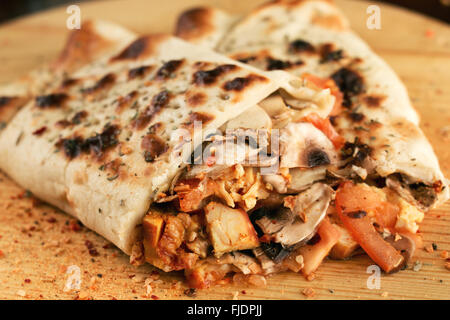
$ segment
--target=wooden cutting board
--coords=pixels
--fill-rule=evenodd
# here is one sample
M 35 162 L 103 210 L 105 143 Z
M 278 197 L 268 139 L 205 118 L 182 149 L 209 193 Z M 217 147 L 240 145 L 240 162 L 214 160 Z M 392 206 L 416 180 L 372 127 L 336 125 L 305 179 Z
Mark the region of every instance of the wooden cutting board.
M 156 274 L 150 266 L 132 267 L 127 257 L 101 237 L 84 228 L 77 231 L 70 217 L 53 208 L 38 203 L 7 177 L 0 174 L 0 251 L 0 299 L 72 299 L 76 298 L 111 299 L 191 299 L 184 294 L 181 274 Z M 422 116 L 422 128 L 434 146 L 445 174 L 450 177 L 450 27 L 443 24 L 405 10 L 381 4 L 381 30 L 367 30 L 366 25 L 368 2 L 336 1 L 350 19 L 353 27 L 395 70 L 407 86 L 414 105 Z M 369 275 L 365 270 L 373 263 L 364 255 L 350 261 L 326 261 L 317 271 L 315 280 L 308 281 L 298 274 L 286 273 L 270 277 L 266 288 L 244 287 L 230 285 L 197 292 L 197 299 L 230 299 L 234 296 L 240 299 L 306 299 L 302 292 L 306 288 L 313 288 L 315 296 L 308 299 L 450 299 L 450 271 L 444 268 L 445 259 L 439 257 L 444 249 L 450 252 L 450 203 L 429 213 L 421 227 L 425 245 L 436 244 L 438 249 L 433 252 L 419 250 L 416 257 L 416 272 L 410 264 L 408 269 L 393 275 L 381 275 L 380 289 L 370 289 L 366 286 Z M 19 77 L 34 68 L 53 59 L 61 48 L 68 31 L 65 26 L 68 15 L 65 8 L 59 8 L 14 21 L 0 27 L 0 83 Z M 186 0 L 154 1 L 135 0 L 90 2 L 81 5 L 82 19 L 104 19 L 119 23 L 139 33 L 171 32 L 177 14 L 187 7 L 202 4 L 214 5 L 236 13 L 244 13 L 263 1 L 221 0 Z M 82 283 L 80 291 L 63 292 L 68 276 L 67 270 L 72 266 L 79 270 Z M 153 292 L 147 295 L 144 279 L 150 276 L 155 279 Z

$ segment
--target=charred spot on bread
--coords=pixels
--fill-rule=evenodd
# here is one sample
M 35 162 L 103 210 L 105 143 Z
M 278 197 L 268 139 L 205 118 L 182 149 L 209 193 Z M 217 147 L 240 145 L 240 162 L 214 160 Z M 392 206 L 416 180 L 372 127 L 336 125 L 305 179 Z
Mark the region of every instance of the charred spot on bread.
M 83 93 L 88 95 L 96 93 L 102 90 L 105 90 L 109 88 L 114 84 L 116 80 L 116 76 L 112 73 L 108 73 L 96 82 L 94 86 L 82 89 Z
M 104 151 L 118 144 L 118 140 L 117 137 L 120 132 L 120 128 L 115 125 L 106 124 L 102 132 L 96 134 L 91 137 L 84 140 L 80 137 L 62 139 L 56 143 L 56 147 L 62 147 L 66 156 L 70 159 L 72 159 L 78 156 L 82 153 L 89 153 L 93 154 L 99 158 L 103 155 Z
M 69 139 L 65 139 L 60 142 L 63 148 L 65 155 L 70 159 L 71 159 L 75 158 L 81 154 L 82 150 L 83 140 L 79 137 L 74 137 L 76 138 Z
M 363 79 L 357 72 L 345 67 L 340 69 L 331 75 L 331 77 L 344 95 L 343 106 L 350 108 L 352 104 L 351 98 L 359 94 L 363 91 L 363 86 L 364 82 Z
M 186 39 L 195 39 L 196 37 L 209 32 L 211 28 L 210 17 L 210 8 L 205 8 L 200 7 L 188 10 L 184 12 L 179 16 L 176 27 L 175 35 L 181 38 Z
M 249 57 L 244 57 L 236 59 L 238 60 L 238 61 L 246 64 L 253 61 L 257 60 L 257 57 L 255 56 L 247 56 Z
M 79 79 L 69 78 L 67 79 L 66 79 L 62 82 L 61 87 L 63 89 L 67 89 L 75 85 L 81 81 Z
M 187 92 L 186 95 L 186 100 L 187 104 L 191 107 L 196 107 L 204 104 L 207 100 L 207 96 L 205 93 L 201 92 Z
M 89 151 L 93 153 L 97 156 L 100 157 L 105 150 L 118 144 L 118 140 L 117 137 L 120 132 L 119 126 L 114 125 L 110 125 L 108 123 L 100 134 L 96 134 L 90 138 L 86 139 L 82 146 L 83 151 L 87 152 Z
M 68 100 L 69 96 L 67 94 L 63 93 L 51 93 L 53 94 L 39 96 L 35 98 L 36 106 L 41 109 L 62 107 L 64 103 Z
M 184 61 L 184 59 L 179 59 L 181 60 L 172 60 L 168 61 L 161 66 L 156 73 L 156 79 L 166 79 L 170 78 L 175 71 L 181 66 Z
M 355 138 L 354 142 L 351 142 L 347 141 L 341 149 L 341 158 L 343 159 L 347 159 L 352 158 L 351 162 L 356 165 L 361 166 L 362 162 L 369 156 L 372 154 L 373 150 L 371 147 L 366 144 L 360 142 L 358 138 Z
M 116 57 L 112 58 L 112 61 L 123 60 L 131 59 L 135 59 L 145 52 L 148 44 L 147 38 L 145 37 L 141 37 L 133 42 L 127 47 L 118 55 Z
M 321 46 L 319 50 L 321 58 L 319 63 L 324 63 L 334 61 L 338 61 L 343 58 L 343 50 L 335 50 L 334 45 L 329 43 L 326 43 Z
M 292 65 L 293 64 L 289 61 L 285 61 L 276 59 L 269 57 L 266 58 L 267 65 L 266 69 L 270 71 L 273 70 L 283 70 L 291 67 Z
M 168 146 L 165 141 L 156 135 L 154 134 L 147 134 L 143 139 L 141 143 L 141 147 L 144 151 L 144 160 L 147 162 L 152 162 L 156 160 L 159 156 L 163 154 L 168 150 Z
M 235 71 L 238 67 L 236 65 L 228 64 L 223 64 L 225 65 L 220 65 L 213 69 L 209 70 L 202 70 L 196 71 L 193 75 L 193 83 L 197 85 L 210 85 L 216 82 L 219 77 L 231 71 Z
M 365 118 L 364 114 L 356 112 L 352 112 L 348 113 L 349 118 L 354 122 L 360 122 Z
M 238 77 L 226 82 L 223 87 L 225 91 L 238 91 L 236 92 L 242 91 L 247 87 L 249 87 L 252 83 L 257 82 L 263 82 L 267 81 L 267 78 L 255 74 L 251 74 L 246 77 Z
M 205 112 L 191 112 L 188 119 L 183 125 L 185 127 L 190 128 L 192 129 L 194 125 L 194 122 L 201 122 L 202 125 L 204 125 L 208 123 L 214 119 L 214 115 L 209 114 Z
M 386 97 L 382 95 L 377 95 L 371 94 L 373 95 L 367 95 L 362 98 L 363 102 L 369 107 L 375 107 L 373 108 L 380 107 L 382 102 L 386 99 Z
M 128 71 L 128 79 L 131 80 L 137 78 L 141 78 L 145 76 L 151 71 L 152 67 L 150 66 L 141 66 L 139 67 L 133 68 Z
M 135 102 L 138 97 L 138 92 L 135 90 L 131 91 L 131 92 L 124 96 L 119 97 L 117 100 L 117 106 L 116 110 L 120 113 L 121 112 Z
M 58 129 L 59 128 L 63 129 L 71 125 L 72 123 L 66 119 L 63 119 L 58 121 L 55 124 L 55 125 Z
M 164 107 L 169 103 L 170 97 L 170 93 L 166 90 L 164 90 L 153 96 L 152 100 L 150 104 L 137 119 L 133 120 L 132 126 L 140 130 L 146 127 L 150 122 L 155 115 Z
M 299 39 L 292 41 L 289 45 L 288 51 L 291 53 L 298 53 L 307 52 L 311 53 L 315 51 L 315 50 L 314 46 L 310 44 L 310 43 L 300 39 Z
M 88 116 L 88 112 L 84 110 L 81 111 L 76 113 L 71 120 L 71 123 L 76 125 L 82 123 L 80 122 Z
M 11 104 L 9 103 L 15 99 L 15 97 L 7 96 L 0 96 L 0 108 L 4 107 L 9 104 Z

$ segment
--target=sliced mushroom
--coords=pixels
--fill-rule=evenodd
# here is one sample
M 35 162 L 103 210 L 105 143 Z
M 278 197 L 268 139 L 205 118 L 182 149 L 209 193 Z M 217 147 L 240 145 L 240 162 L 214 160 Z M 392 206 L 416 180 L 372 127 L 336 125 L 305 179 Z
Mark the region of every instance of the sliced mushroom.
M 270 117 L 264 109 L 257 105 L 255 105 L 244 112 L 237 117 L 229 121 L 225 125 L 225 129 L 229 130 L 230 129 L 236 129 L 240 128 L 249 129 L 271 129 L 272 125 L 272 121 Z
M 265 174 L 267 175 L 262 175 L 262 178 L 264 182 L 269 184 L 279 193 L 284 194 L 282 193 L 287 193 L 289 181 L 286 178 L 279 174 Z
M 330 202 L 333 196 L 334 192 L 330 187 L 322 183 L 316 183 L 309 189 L 301 193 L 297 196 L 299 201 L 304 209 L 306 218 L 306 222 L 301 221 L 289 208 L 282 208 L 277 211 L 274 216 L 265 216 L 255 222 L 265 234 L 269 234 L 274 241 L 281 244 L 285 247 L 299 244 L 309 240 L 314 234 L 318 226 L 325 216 Z
M 316 182 L 322 180 L 326 178 L 326 172 L 327 170 L 325 166 L 321 166 L 314 168 L 305 170 L 301 168 L 293 168 L 289 170 L 291 176 L 291 180 L 288 189 L 288 193 L 300 192 L 306 189 Z
M 394 240 L 397 238 L 393 235 L 390 235 L 384 239 L 388 242 L 402 254 L 405 260 L 405 264 L 409 262 L 413 256 L 415 252 L 416 246 L 415 242 L 411 238 L 404 234 L 400 234 L 400 239 Z
M 279 94 L 278 93 L 270 96 L 265 99 L 261 102 L 259 104 L 260 107 L 265 110 L 266 113 L 271 117 L 273 117 L 282 113 L 287 110 L 288 110 L 288 108 Z
M 310 123 L 304 122 L 298 123 L 290 123 L 284 128 L 280 130 L 280 155 L 281 159 L 280 166 L 287 168 L 311 168 L 326 165 L 334 164 L 337 160 L 337 155 L 332 143 L 325 135 L 325 134 Z
M 261 246 L 253 250 L 253 252 L 256 258 L 259 261 L 264 274 L 269 274 L 279 272 L 283 270 L 283 266 L 279 263 L 275 263 L 266 253 Z

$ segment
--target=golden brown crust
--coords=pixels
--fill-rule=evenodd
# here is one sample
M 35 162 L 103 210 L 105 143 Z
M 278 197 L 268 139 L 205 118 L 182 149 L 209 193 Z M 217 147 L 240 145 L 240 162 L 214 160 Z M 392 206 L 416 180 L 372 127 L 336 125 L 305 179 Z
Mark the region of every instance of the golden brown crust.
M 149 56 L 155 53 L 155 49 L 158 45 L 160 43 L 170 37 L 166 34 L 153 34 L 145 36 L 139 38 L 134 41 L 128 46 L 120 53 L 116 56 L 111 59 L 112 62 L 118 61 L 129 60 L 138 60 Z
M 28 99 L 23 97 L 9 96 L 0 96 L 0 128 L 10 120 L 13 116 L 23 105 L 27 100 Z
M 175 35 L 183 39 L 190 41 L 197 38 L 202 37 L 206 34 L 210 33 L 213 29 L 211 22 L 211 9 L 204 7 L 198 7 L 186 11 L 181 14 L 178 18 L 175 31 Z
M 80 29 L 72 31 L 69 35 L 68 39 L 61 53 L 52 66 L 54 69 L 69 72 L 91 61 L 96 56 L 98 52 L 103 50 L 111 44 L 111 42 L 100 36 L 96 30 L 92 21 L 86 21 Z

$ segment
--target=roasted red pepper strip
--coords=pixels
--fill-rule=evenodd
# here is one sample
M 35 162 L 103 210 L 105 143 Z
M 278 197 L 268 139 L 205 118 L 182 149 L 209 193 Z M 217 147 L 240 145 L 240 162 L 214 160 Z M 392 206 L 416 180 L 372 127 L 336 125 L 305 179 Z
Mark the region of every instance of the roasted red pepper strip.
M 371 258 L 376 263 L 387 273 L 396 271 L 402 266 L 404 259 L 402 255 L 392 246 L 384 240 L 374 227 L 372 222 L 366 211 L 378 205 L 370 202 L 377 198 L 371 193 L 369 188 L 365 188 L 361 185 L 356 185 L 349 181 L 341 183 L 337 191 L 335 201 L 338 214 L 344 225 L 354 238 Z M 359 201 L 355 201 L 355 196 Z
M 344 145 L 345 141 L 345 139 L 336 132 L 329 119 L 324 119 L 315 113 L 311 113 L 304 117 L 303 120 L 308 122 L 315 126 L 315 127 L 323 132 L 333 144 L 336 149 L 338 150 Z

